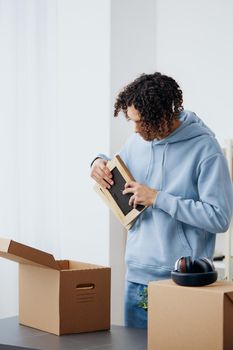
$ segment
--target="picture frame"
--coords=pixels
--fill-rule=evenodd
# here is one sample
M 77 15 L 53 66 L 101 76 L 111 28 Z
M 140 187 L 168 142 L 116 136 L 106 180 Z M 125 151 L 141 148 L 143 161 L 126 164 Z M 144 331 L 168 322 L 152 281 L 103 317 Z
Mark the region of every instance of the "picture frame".
M 126 229 L 129 230 L 137 219 L 138 217 L 147 207 L 142 205 L 137 205 L 136 208 L 133 207 L 128 204 L 130 198 L 133 194 L 132 193 L 124 194 L 123 193 L 125 183 L 130 182 L 135 180 L 123 161 L 119 155 L 116 155 L 113 159 L 107 162 L 107 166 L 113 175 L 113 179 L 114 183 L 109 190 L 96 183 L 94 187 L 95 190 L 105 202 L 115 215 L 117 218 Z

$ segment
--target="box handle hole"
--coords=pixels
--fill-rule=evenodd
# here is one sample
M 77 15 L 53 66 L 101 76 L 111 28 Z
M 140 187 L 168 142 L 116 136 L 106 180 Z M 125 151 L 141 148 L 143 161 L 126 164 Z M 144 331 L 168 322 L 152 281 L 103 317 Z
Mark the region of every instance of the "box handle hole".
M 95 284 L 91 283 L 86 283 L 88 284 L 80 284 L 76 285 L 76 289 L 83 290 L 88 290 L 93 289 L 95 288 Z

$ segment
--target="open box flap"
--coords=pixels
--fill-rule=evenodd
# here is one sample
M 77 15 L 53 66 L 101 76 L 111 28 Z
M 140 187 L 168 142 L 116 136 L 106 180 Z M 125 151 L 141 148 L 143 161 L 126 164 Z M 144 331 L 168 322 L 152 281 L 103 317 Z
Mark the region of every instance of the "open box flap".
M 7 259 L 21 263 L 33 265 L 39 265 L 48 267 L 53 269 L 60 270 L 59 264 L 57 262 L 54 258 L 53 255 L 37 249 L 28 246 L 14 241 L 9 239 L 4 238 L 0 238 L 0 257 L 3 257 Z

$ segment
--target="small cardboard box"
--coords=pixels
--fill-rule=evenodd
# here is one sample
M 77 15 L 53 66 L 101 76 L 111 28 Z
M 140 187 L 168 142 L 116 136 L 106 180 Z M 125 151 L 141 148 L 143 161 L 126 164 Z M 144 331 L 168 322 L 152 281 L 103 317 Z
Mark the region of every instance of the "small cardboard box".
M 149 282 L 148 295 L 148 350 L 205 350 L 209 349 L 214 350 L 233 350 L 233 282 L 219 281 L 211 285 L 200 287 L 185 287 L 176 285 L 172 280 Z
M 19 323 L 28 326 L 59 335 L 73 333 L 87 332 L 110 329 L 110 268 L 91 264 L 68 260 L 56 261 L 52 255 L 42 251 L 8 239 L 0 238 L 0 256 L 15 261 L 19 263 Z

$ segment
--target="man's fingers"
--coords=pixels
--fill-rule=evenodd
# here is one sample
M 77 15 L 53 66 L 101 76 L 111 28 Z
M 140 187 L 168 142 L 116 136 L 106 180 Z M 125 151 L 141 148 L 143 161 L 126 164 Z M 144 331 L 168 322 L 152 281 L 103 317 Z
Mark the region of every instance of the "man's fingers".
M 131 181 L 133 182 L 127 182 L 125 185 L 125 189 L 128 188 L 132 187 L 137 183 L 135 182 Z
M 106 188 L 110 189 L 111 187 L 109 182 L 107 182 L 111 180 L 110 179 L 106 177 L 106 179 L 101 177 L 98 173 L 96 173 L 91 176 L 91 177 L 103 187 Z
M 129 203 L 130 206 L 134 205 L 135 197 L 133 194 L 130 198 Z
M 111 185 L 113 185 L 114 182 L 113 182 L 112 178 L 111 178 L 108 176 L 106 174 L 103 170 L 99 169 L 95 170 L 94 170 L 92 174 L 100 179 L 103 179 L 104 180 Z
M 103 165 L 100 169 L 104 172 L 102 173 L 105 173 L 106 176 L 110 178 L 112 178 L 112 174 L 108 167 L 104 166 Z
M 125 194 L 130 193 L 134 193 L 135 192 L 135 188 L 130 188 L 132 187 L 128 188 L 125 188 L 122 193 Z
M 139 203 L 138 202 L 137 197 L 135 194 L 131 196 L 129 201 L 129 205 L 134 207 L 135 209 L 136 207 Z
M 108 183 L 108 184 L 113 185 L 113 180 L 105 175 L 101 178 L 104 180 Z
M 106 167 L 102 168 L 101 171 L 100 176 L 106 180 L 109 184 L 113 185 L 112 174 L 108 168 Z
M 107 162 L 108 161 L 98 158 L 93 164 L 91 170 L 91 177 L 98 183 L 103 187 L 106 188 L 110 189 L 112 187 L 110 186 L 114 184 L 112 177 L 112 174 L 108 167 L 106 166 Z
M 110 170 L 106 167 L 105 167 L 104 171 L 107 176 L 111 178 L 112 178 L 112 174 Z

